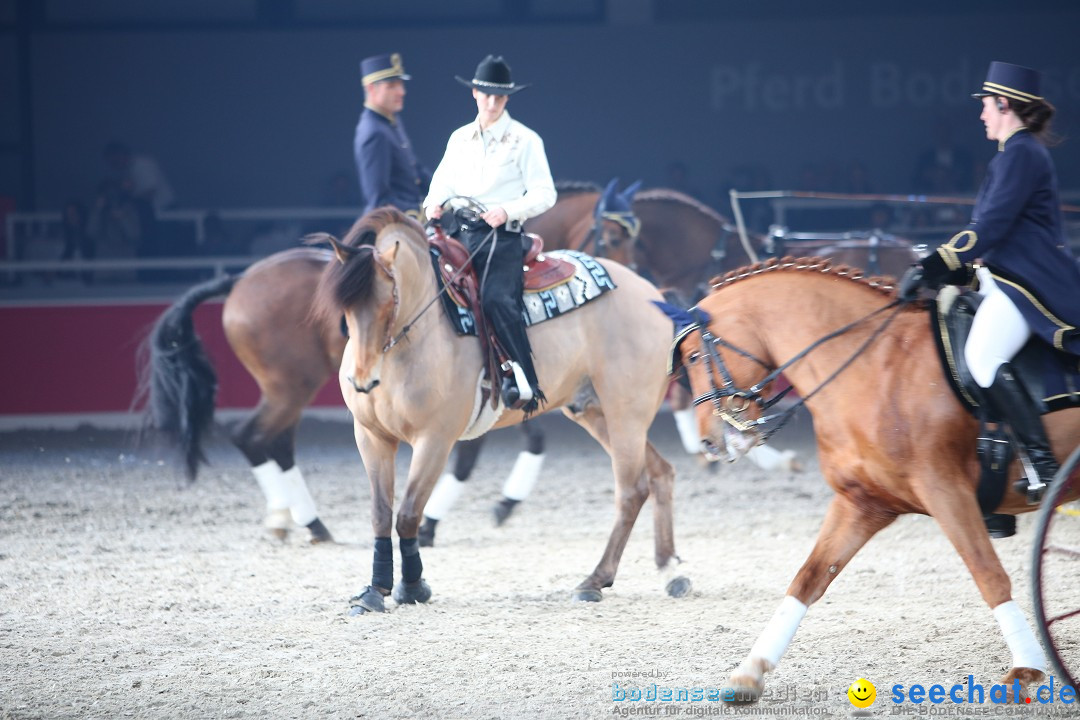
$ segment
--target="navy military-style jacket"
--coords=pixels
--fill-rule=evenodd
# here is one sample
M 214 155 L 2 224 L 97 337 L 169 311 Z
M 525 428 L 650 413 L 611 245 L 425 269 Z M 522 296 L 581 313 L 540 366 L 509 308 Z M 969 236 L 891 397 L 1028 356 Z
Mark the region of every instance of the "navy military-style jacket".
M 1024 316 L 1033 332 L 1058 349 L 1080 355 L 1080 269 L 1067 244 L 1061 213 L 1056 172 L 1047 149 L 1024 128 L 999 143 L 999 152 L 990 162 L 968 226 L 922 262 L 928 271 L 942 263 L 954 272 L 978 259 L 988 267 L 1000 289 L 1007 294 Z
M 382 205 L 392 205 L 403 211 L 418 211 L 422 200 L 427 194 L 430 175 L 418 162 L 400 117 L 392 120 L 366 106 L 358 121 L 354 142 L 354 152 L 364 204 L 364 214 Z

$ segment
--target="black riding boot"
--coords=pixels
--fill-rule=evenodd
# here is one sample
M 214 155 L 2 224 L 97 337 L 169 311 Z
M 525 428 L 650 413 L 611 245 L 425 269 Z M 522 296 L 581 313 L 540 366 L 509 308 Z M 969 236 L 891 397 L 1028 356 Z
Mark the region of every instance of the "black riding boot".
M 1060 467 L 1050 447 L 1049 441 L 1038 410 L 1016 377 L 1010 364 L 1005 362 L 999 368 L 993 384 L 986 391 L 996 411 L 1011 427 L 1016 438 L 1024 449 L 1042 483 L 1050 484 Z

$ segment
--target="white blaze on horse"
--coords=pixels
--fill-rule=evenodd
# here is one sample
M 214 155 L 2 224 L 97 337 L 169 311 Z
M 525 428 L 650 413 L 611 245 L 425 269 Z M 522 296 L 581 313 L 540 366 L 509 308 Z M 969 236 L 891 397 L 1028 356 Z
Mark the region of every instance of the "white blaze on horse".
M 425 504 L 456 440 L 487 430 L 522 422 L 523 412 L 492 407 L 482 393 L 483 356 L 477 339 L 457 335 L 435 300 L 439 290 L 424 229 L 394 209 L 382 208 L 360 219 L 342 243 L 327 236 L 340 262 L 330 263 L 321 280 L 315 307 L 320 318 L 345 316 L 349 332 L 339 377 L 342 394 L 353 416 L 356 442 L 371 484 L 374 549 L 372 580 L 353 600 L 353 613 L 385 610 L 383 597 L 392 592 L 397 603 L 425 602 L 431 594 L 422 576 L 417 534 Z M 611 456 L 615 482 L 616 521 L 599 565 L 574 591 L 575 599 L 600 601 L 602 588 L 610 587 L 636 517 L 648 496 L 653 500 L 656 564 L 669 575 L 676 565 L 672 518 L 673 470 L 647 441 L 647 432 L 667 389 L 666 357 L 672 325 L 649 304 L 661 296 L 653 286 L 620 264 L 602 263 L 617 288 L 554 320 L 531 326 L 528 331 L 539 379 L 547 397 L 547 409 L 559 408 L 596 438 Z M 407 488 L 394 522 L 394 462 L 401 442 L 413 447 Z M 396 524 L 402 561 L 401 581 L 394 586 L 391 533 Z M 690 584 L 684 577 L 669 580 L 668 591 L 675 596 L 687 593 Z

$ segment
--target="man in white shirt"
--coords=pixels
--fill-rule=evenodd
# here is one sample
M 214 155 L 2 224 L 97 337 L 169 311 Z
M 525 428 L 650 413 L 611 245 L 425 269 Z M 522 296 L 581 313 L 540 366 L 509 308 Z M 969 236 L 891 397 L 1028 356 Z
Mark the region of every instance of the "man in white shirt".
M 449 200 L 455 216 L 443 220 L 474 255 L 473 262 L 482 281 L 480 302 L 499 342 L 508 355 L 515 382 L 503 384 L 504 405 L 533 413 L 544 399 L 532 364 L 531 349 L 524 324 L 522 299 L 524 247 L 521 232 L 522 223 L 555 205 L 556 192 L 540 136 L 511 117 L 505 109 L 509 96 L 527 86 L 513 83 L 510 68 L 502 58 L 489 55 L 479 65 L 471 82 L 456 75 L 457 80 L 471 89 L 479 111 L 476 120 L 452 133 L 443 158 L 431 179 L 429 194 L 423 203 L 428 219 L 442 218 L 444 204 Z M 460 212 L 470 204 L 454 196 L 470 197 L 484 208 L 478 220 Z
M 127 145 L 119 142 L 110 142 L 105 149 L 105 161 L 116 178 L 131 194 L 136 200 L 147 202 L 153 209 L 156 214 L 175 205 L 175 197 L 172 187 L 157 161 L 151 156 L 133 153 Z

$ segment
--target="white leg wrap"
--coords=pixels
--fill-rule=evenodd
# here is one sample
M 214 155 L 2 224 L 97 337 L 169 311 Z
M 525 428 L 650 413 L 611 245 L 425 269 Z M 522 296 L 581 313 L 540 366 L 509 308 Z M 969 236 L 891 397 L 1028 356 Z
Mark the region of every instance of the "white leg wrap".
M 748 658 L 760 658 L 768 661 L 774 669 L 793 638 L 796 631 L 807 610 L 807 606 L 793 596 L 785 596 L 777 611 L 751 649 Z
M 310 493 L 298 466 L 295 465 L 281 475 L 288 488 L 290 501 L 289 506 L 293 520 L 297 525 L 306 526 L 318 517 L 315 503 Z
M 1014 601 L 1010 600 L 997 606 L 992 612 L 999 623 L 1005 639 L 1012 654 L 1012 667 L 1032 668 L 1045 672 L 1047 668 L 1045 655 L 1030 625 L 1022 612 Z
M 452 507 L 463 492 L 464 483 L 460 481 L 451 473 L 444 473 L 438 481 L 424 509 L 424 516 L 434 520 L 441 520 Z
M 272 460 L 251 468 L 256 480 L 265 496 L 267 511 L 271 512 L 289 509 L 289 497 L 286 489 L 281 480 L 282 472 L 278 464 Z
M 503 486 L 503 495 L 512 500 L 521 501 L 527 498 L 533 489 L 538 478 L 543 464 L 544 455 L 521 451 L 518 456 L 512 469 Z
M 681 410 L 674 411 L 673 415 L 679 435 L 682 441 L 685 451 L 689 454 L 693 455 L 701 452 L 701 440 L 694 408 L 692 407 Z
M 791 470 L 795 455 L 795 451 L 789 449 L 781 451 L 766 445 L 758 445 L 747 452 L 746 457 L 758 467 L 765 470 Z

